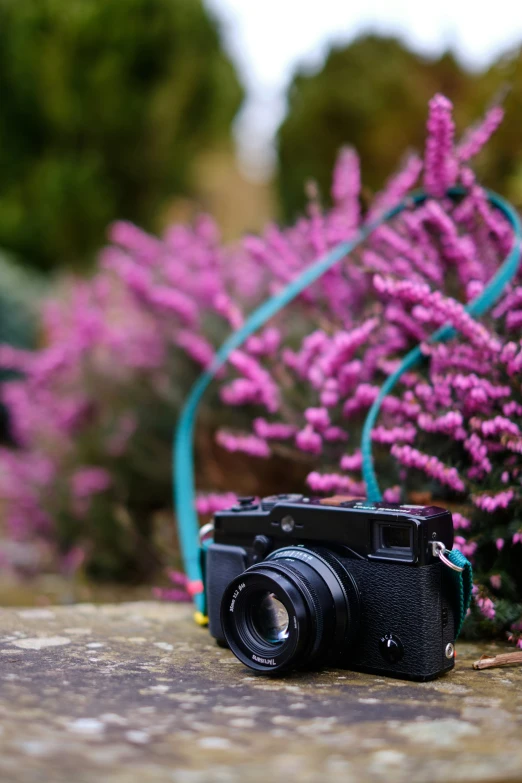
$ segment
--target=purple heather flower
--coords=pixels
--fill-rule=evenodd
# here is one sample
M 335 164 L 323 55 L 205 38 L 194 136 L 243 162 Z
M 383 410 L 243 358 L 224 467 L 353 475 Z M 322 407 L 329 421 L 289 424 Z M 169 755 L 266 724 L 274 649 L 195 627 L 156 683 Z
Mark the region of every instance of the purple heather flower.
M 347 493 L 355 497 L 364 497 L 366 493 L 364 482 L 357 482 L 348 477 L 337 474 L 321 474 L 314 471 L 309 474 L 307 478 L 307 483 L 313 491 L 323 494 L 327 494 L 333 492 L 340 492 Z
M 340 461 L 340 466 L 342 470 L 353 471 L 360 470 L 362 466 L 362 455 L 359 449 L 352 454 L 348 455 L 343 455 Z
M 330 426 L 321 433 L 324 440 L 331 443 L 343 443 L 347 441 L 349 436 L 347 432 L 341 428 L 337 426 Z
M 309 408 L 304 411 L 304 416 L 307 423 L 320 432 L 326 430 L 330 425 L 330 420 L 328 412 L 325 408 Z
M 307 425 L 304 429 L 298 432 L 295 439 L 296 446 L 302 451 L 309 452 L 315 454 L 320 454 L 322 450 L 322 439 L 320 435 L 314 431 L 311 425 Z
M 461 536 L 455 536 L 454 541 L 454 547 L 460 551 L 461 551 L 464 556 L 468 558 L 472 558 L 477 548 L 477 542 L 468 542 Z
M 359 159 L 356 152 L 350 148 L 343 148 L 339 155 L 333 172 L 332 195 L 335 204 L 348 230 L 356 228 L 359 224 L 360 218 L 360 209 L 359 200 L 361 185 Z
M 289 425 L 278 422 L 269 422 L 262 418 L 256 418 L 253 423 L 253 428 L 256 435 L 262 439 L 283 440 L 287 440 L 293 437 L 296 433 L 296 429 L 293 425 Z
M 328 378 L 324 384 L 323 388 L 320 394 L 320 400 L 322 405 L 327 408 L 334 407 L 338 404 L 340 396 L 339 381 L 334 378 Z
M 71 479 L 71 487 L 75 497 L 81 499 L 104 491 L 112 484 L 112 479 L 108 471 L 102 468 L 89 466 L 80 468 L 74 473 Z
M 417 469 L 424 472 L 429 476 L 458 492 L 464 492 L 465 488 L 465 484 L 460 477 L 456 468 L 446 466 L 434 456 L 423 453 L 415 449 L 408 445 L 401 446 L 394 444 L 391 450 L 392 455 L 404 466 Z
M 388 429 L 380 425 L 372 430 L 372 440 L 375 442 L 384 444 L 405 443 L 411 443 L 415 440 L 416 434 L 416 428 L 410 424 L 405 424 L 407 425 L 394 427 Z
M 387 488 L 383 493 L 383 499 L 388 503 L 399 503 L 401 498 L 401 487 L 397 485 L 393 487 Z
M 158 254 L 162 252 L 162 246 L 160 240 L 146 233 L 128 221 L 116 221 L 110 228 L 109 235 L 112 242 L 139 258 L 141 262 L 149 263 L 157 258 Z
M 520 430 L 518 426 L 508 418 L 501 416 L 497 416 L 492 419 L 482 422 L 481 427 L 482 434 L 487 437 L 491 437 L 500 434 L 512 435 L 516 436 L 520 435 Z
M 460 161 L 467 161 L 478 153 L 485 145 L 493 134 L 501 124 L 504 116 L 504 110 L 499 106 L 494 106 L 489 110 L 480 124 L 469 129 L 464 138 L 457 148 L 456 153 Z
M 470 520 L 459 513 L 455 511 L 452 515 L 454 529 L 468 529 L 471 525 Z
M 237 503 L 237 496 L 233 493 L 218 493 L 198 494 L 196 501 L 196 509 L 199 515 L 209 515 L 214 513 L 217 511 L 230 508 Z
M 500 590 L 502 585 L 502 578 L 500 574 L 495 574 L 490 576 L 490 583 L 493 588 L 497 590 Z
M 245 434 L 234 434 L 223 430 L 219 430 L 216 437 L 217 443 L 229 452 L 242 452 L 254 457 L 266 458 L 271 455 L 270 449 L 266 441 L 253 435 Z
M 245 345 L 245 350 L 250 354 L 254 356 L 271 356 L 275 354 L 281 342 L 282 336 L 280 330 L 274 327 L 266 329 L 258 335 L 254 335 L 249 338 Z
M 192 301 L 184 294 L 170 288 L 156 286 L 148 292 L 148 301 L 152 307 L 156 308 L 167 315 L 174 315 L 180 318 L 181 322 L 189 326 L 193 325 L 196 321 L 198 316 L 198 309 L 196 303 Z
M 209 367 L 214 357 L 214 349 L 210 342 L 205 338 L 188 330 L 182 330 L 177 335 L 175 339 L 177 345 L 185 351 L 187 355 L 191 357 L 195 362 L 205 368 Z
M 432 99 L 429 104 L 429 115 L 427 125 L 428 134 L 426 144 L 424 167 L 424 183 L 426 191 L 439 199 L 444 196 L 448 188 L 454 185 L 457 177 L 458 167 L 454 152 L 453 143 L 455 127 L 452 117 L 453 106 L 447 98 L 439 94 Z
M 484 596 L 480 596 L 475 598 L 475 602 L 481 613 L 486 619 L 492 620 L 496 617 L 496 612 L 495 607 L 493 601 L 488 597 Z
M 515 495 L 513 490 L 505 490 L 497 493 L 493 495 L 487 494 L 474 495 L 472 498 L 474 505 L 481 509 L 491 513 L 499 509 L 506 509 L 515 496 Z
M 376 275 L 374 279 L 375 288 L 381 294 L 396 297 L 407 303 L 417 303 L 431 309 L 433 322 L 438 325 L 449 323 L 463 336 L 478 348 L 495 354 L 499 354 L 500 346 L 499 340 L 492 336 L 484 326 L 476 321 L 467 313 L 462 305 L 454 300 L 446 297 L 438 291 L 432 292 L 426 284 L 417 283 L 406 280 L 398 281 Z
M 379 387 L 368 384 L 360 384 L 356 389 L 355 393 L 351 399 L 347 400 L 343 407 L 343 416 L 347 418 L 359 411 L 370 407 L 377 397 L 379 393 Z

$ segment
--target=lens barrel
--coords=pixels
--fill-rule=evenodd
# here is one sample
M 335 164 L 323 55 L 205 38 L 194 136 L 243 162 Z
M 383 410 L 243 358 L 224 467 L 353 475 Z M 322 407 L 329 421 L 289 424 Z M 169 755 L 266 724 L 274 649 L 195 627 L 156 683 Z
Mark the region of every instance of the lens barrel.
M 357 632 L 359 616 L 359 594 L 355 581 L 339 559 L 330 550 L 315 548 L 287 547 L 275 551 L 264 561 L 254 565 L 230 582 L 224 593 L 221 605 L 221 623 L 227 643 L 238 659 L 255 671 L 276 672 L 292 668 L 317 667 L 340 656 L 347 651 Z

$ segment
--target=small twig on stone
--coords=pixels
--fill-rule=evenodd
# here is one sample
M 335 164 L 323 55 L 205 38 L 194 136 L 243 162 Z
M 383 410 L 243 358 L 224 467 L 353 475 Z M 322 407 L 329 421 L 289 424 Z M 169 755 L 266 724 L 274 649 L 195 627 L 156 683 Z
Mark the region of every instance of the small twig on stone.
M 473 669 L 478 670 L 514 664 L 522 664 L 522 651 L 510 653 L 502 654 L 495 656 L 484 655 L 478 660 L 473 663 Z

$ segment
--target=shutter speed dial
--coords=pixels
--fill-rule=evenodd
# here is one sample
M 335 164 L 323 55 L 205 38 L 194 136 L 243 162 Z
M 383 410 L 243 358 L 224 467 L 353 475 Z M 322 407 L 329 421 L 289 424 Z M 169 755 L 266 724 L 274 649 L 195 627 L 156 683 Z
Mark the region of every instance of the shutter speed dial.
M 390 663 L 396 663 L 400 661 L 404 654 L 404 649 L 401 641 L 397 635 L 391 633 L 387 633 L 379 640 L 379 649 L 384 659 Z

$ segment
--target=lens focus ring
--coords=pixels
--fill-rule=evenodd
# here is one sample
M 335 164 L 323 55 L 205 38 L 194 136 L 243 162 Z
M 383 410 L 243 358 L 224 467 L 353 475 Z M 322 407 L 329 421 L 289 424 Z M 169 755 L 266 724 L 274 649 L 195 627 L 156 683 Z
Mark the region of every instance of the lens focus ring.
M 346 597 L 348 620 L 346 630 L 346 644 L 350 644 L 357 634 L 359 626 L 359 616 L 360 594 L 357 584 L 352 576 L 334 554 L 329 549 L 322 548 L 310 548 L 315 553 L 327 563 L 340 581 L 344 589 Z

